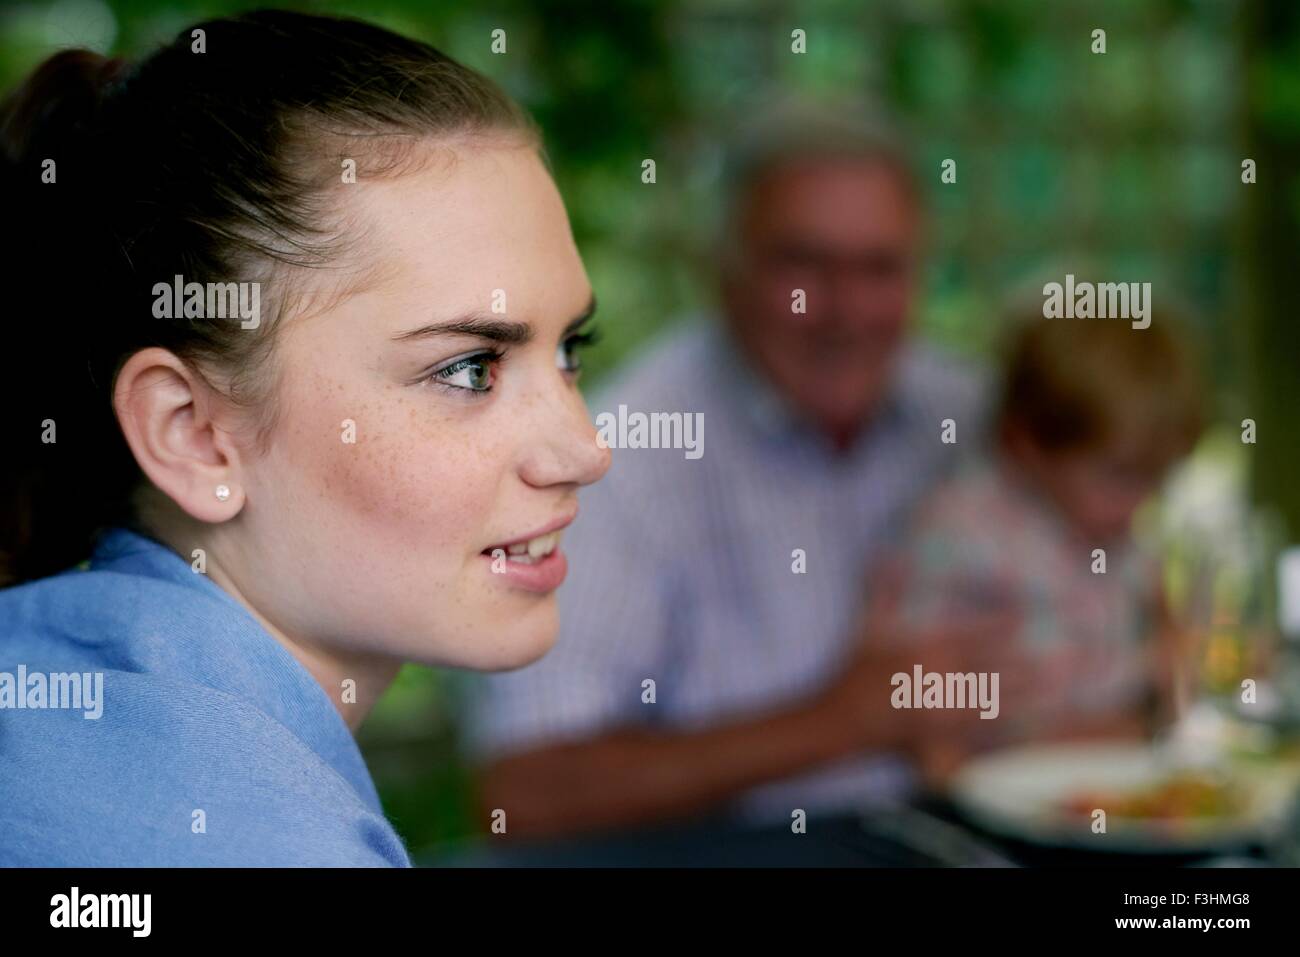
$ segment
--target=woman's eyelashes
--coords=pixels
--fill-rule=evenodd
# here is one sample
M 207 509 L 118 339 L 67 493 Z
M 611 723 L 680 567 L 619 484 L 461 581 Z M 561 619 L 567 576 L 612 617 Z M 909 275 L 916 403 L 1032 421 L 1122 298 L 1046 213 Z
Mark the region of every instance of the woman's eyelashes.
M 469 355 L 453 359 L 433 370 L 425 377 L 426 381 L 446 389 L 464 393 L 485 393 L 490 391 L 496 379 L 497 367 L 504 357 L 504 353 L 494 350 L 485 350 Z
M 582 367 L 580 351 L 592 346 L 599 338 L 599 328 L 589 328 L 585 331 L 574 332 L 565 337 L 557 348 L 557 367 L 566 372 L 575 374 L 580 371 Z
M 505 358 L 505 351 L 486 349 L 478 352 L 448 360 L 426 374 L 420 380 L 460 394 L 480 394 L 490 392 L 497 381 L 500 366 Z M 568 375 L 576 375 L 582 368 L 580 351 L 598 341 L 598 330 L 590 329 L 586 331 L 570 333 L 557 346 L 555 366 Z

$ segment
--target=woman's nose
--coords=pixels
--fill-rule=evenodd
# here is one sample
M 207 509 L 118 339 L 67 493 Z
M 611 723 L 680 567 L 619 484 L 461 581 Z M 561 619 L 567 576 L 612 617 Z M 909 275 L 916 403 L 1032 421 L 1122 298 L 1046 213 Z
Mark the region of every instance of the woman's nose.
M 568 484 L 587 485 L 599 480 L 610 467 L 611 452 L 597 441 L 597 431 L 591 420 L 584 400 L 576 390 L 569 389 L 561 396 L 549 396 L 540 404 L 543 411 L 542 421 L 535 421 L 534 441 L 521 470 L 522 476 L 528 484 L 538 487 Z

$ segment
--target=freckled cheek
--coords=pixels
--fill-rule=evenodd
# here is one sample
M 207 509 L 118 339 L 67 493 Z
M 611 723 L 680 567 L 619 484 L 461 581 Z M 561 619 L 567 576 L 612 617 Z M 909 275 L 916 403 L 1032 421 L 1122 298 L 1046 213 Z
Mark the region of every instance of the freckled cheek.
M 343 413 L 333 416 L 334 432 L 313 451 L 315 481 L 328 508 L 345 518 L 345 524 L 372 543 L 381 540 L 411 548 L 410 556 L 446 546 L 476 552 L 485 546 L 494 514 L 502 471 L 488 448 L 456 423 L 427 414 L 413 415 L 399 404 L 376 414 L 367 411 L 356 414 L 356 443 L 343 442 Z

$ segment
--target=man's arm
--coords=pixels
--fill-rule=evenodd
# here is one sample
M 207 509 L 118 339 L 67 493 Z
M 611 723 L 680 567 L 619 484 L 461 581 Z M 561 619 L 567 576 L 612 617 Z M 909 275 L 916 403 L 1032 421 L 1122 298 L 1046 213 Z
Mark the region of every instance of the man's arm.
M 958 712 L 920 712 L 894 708 L 892 675 L 910 672 L 917 661 L 937 670 L 954 670 L 956 661 L 978 668 L 998 659 L 1013 682 L 1005 655 L 1007 619 L 999 616 L 941 625 L 936 631 L 909 635 L 891 633 L 860 636 L 855 650 L 834 681 L 821 692 L 800 703 L 698 731 L 672 732 L 627 729 L 607 732 L 583 740 L 538 747 L 489 762 L 481 774 L 481 799 L 486 811 L 504 809 L 509 833 L 531 837 L 554 837 L 599 829 L 650 825 L 707 810 L 753 787 L 861 753 L 893 751 L 912 755 L 924 742 L 952 736 L 970 717 Z
M 704 811 L 756 785 L 785 777 L 849 755 L 869 742 L 837 714 L 826 696 L 805 704 L 698 731 L 666 732 L 631 729 L 611 732 L 587 740 L 542 747 L 493 761 L 482 772 L 481 797 L 486 813 L 498 808 L 505 810 L 509 834 L 528 837 L 557 837 L 585 831 L 649 825 Z M 880 748 L 889 747 L 892 726 L 883 722 L 877 735 Z

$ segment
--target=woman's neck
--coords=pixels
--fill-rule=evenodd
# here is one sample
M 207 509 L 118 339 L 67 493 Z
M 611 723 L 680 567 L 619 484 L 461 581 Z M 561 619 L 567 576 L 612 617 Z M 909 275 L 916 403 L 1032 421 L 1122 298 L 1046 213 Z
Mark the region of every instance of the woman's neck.
M 402 663 L 391 658 L 360 652 L 350 653 L 328 644 L 291 634 L 258 609 L 239 586 L 235 576 L 218 558 L 228 552 L 212 541 L 213 527 L 197 523 L 187 528 L 185 519 L 159 517 L 157 509 L 141 501 L 138 511 L 140 526 L 183 557 L 189 555 L 196 547 L 204 550 L 206 566 L 204 572 L 214 582 L 243 606 L 272 638 L 282 645 L 319 684 L 339 712 L 346 725 L 355 734 L 378 700 L 396 678 Z

